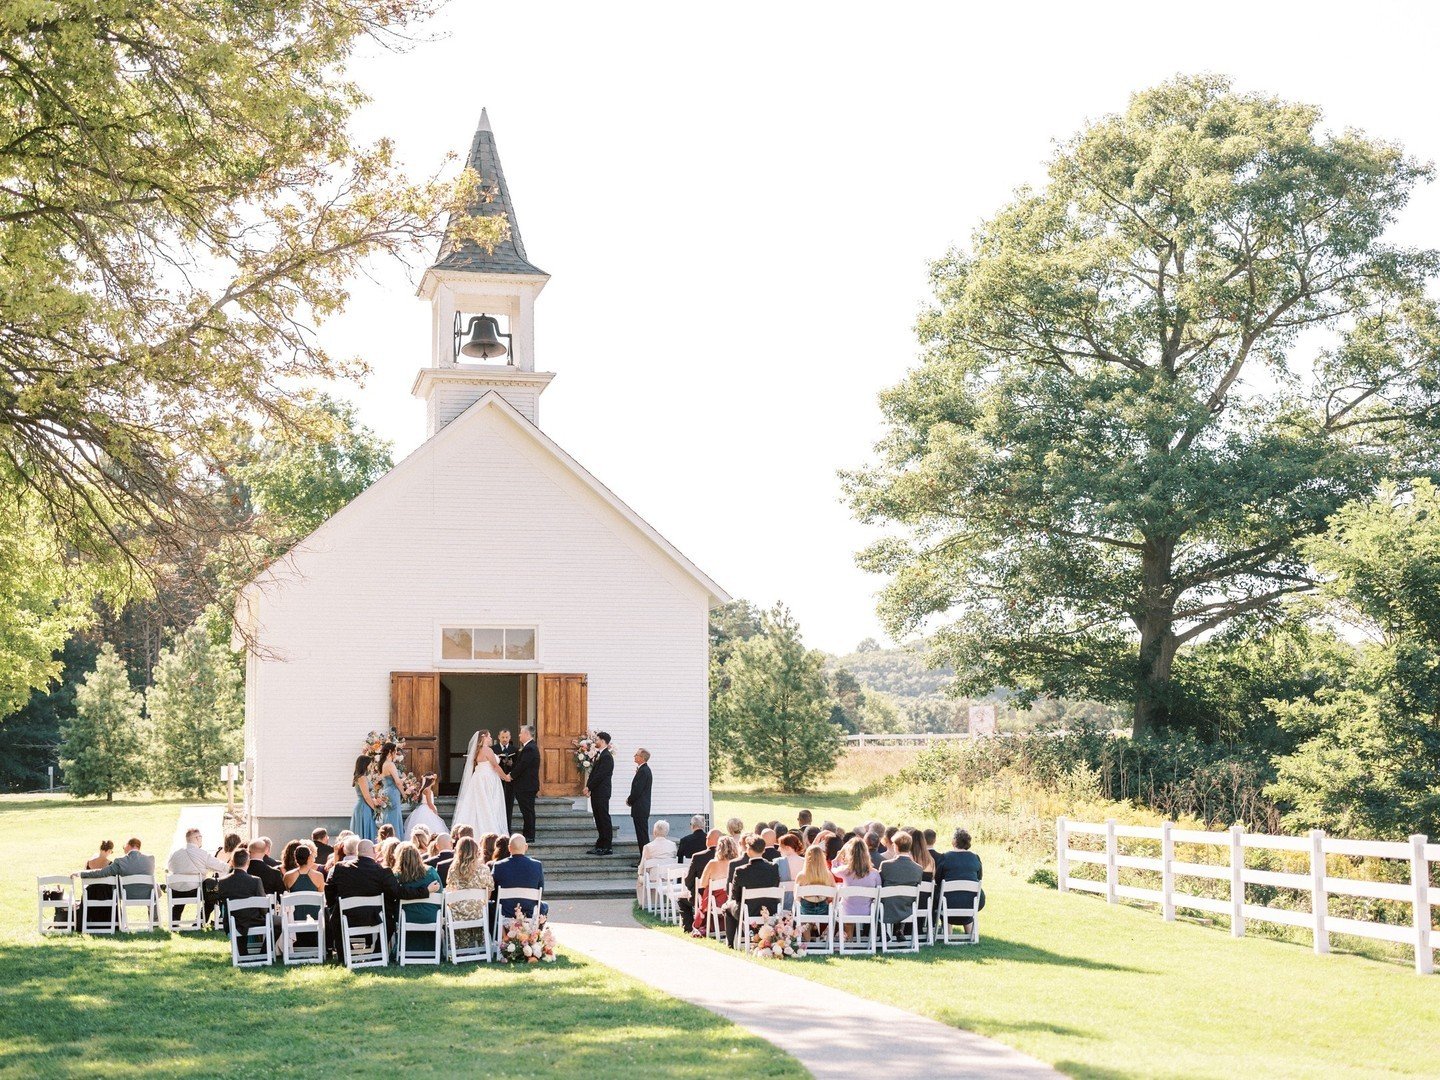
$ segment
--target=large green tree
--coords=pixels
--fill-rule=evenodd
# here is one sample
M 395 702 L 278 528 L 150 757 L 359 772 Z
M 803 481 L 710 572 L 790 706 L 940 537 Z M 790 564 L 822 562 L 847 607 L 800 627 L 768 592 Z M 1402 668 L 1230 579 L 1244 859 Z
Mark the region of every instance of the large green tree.
M 951 613 L 934 638 L 939 659 L 954 665 L 960 690 L 982 694 L 996 687 L 1130 704 L 1137 736 L 1172 723 L 1176 652 L 1240 615 L 1268 612 L 1314 583 L 1295 542 L 1322 530 L 1336 508 L 1390 476 L 1431 471 L 1440 408 L 1440 319 L 1426 294 L 1438 257 L 1387 242 L 1384 234 L 1429 169 L 1395 146 L 1353 131 L 1327 133 L 1316 108 L 1234 90 L 1220 77 L 1181 78 L 1134 96 L 1125 112 L 1094 122 L 1056 152 L 1043 188 L 1026 190 L 976 230 L 969 251 L 956 250 L 932 268 L 936 302 L 920 323 L 924 362 L 881 400 L 888 429 L 875 466 L 846 476 L 848 495 L 862 520 L 901 527 L 861 555 L 863 566 L 890 575 L 880 613 L 896 637 Z
M 151 740 L 150 763 L 152 788 L 176 791 L 199 799 L 217 787 L 220 766 L 237 761 L 241 754 L 241 726 L 243 718 L 243 695 L 241 678 L 225 645 L 212 641 L 203 618 L 178 635 L 172 645 L 161 653 L 146 700 Z
M 61 724 L 61 764 L 68 793 L 77 796 L 104 795 L 109 802 L 115 793 L 139 788 L 144 780 L 142 712 L 142 696 L 131 688 L 128 672 L 110 644 L 103 644 L 93 669 L 76 690 L 76 714 Z

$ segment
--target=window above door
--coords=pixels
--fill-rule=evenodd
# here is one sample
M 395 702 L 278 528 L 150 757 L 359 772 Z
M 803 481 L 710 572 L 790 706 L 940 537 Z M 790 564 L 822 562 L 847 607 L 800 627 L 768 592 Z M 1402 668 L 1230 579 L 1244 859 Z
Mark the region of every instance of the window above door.
M 538 657 L 538 635 L 536 626 L 465 626 L 443 625 L 439 631 L 438 658 L 441 664 L 464 666 L 532 667 L 536 662 Z

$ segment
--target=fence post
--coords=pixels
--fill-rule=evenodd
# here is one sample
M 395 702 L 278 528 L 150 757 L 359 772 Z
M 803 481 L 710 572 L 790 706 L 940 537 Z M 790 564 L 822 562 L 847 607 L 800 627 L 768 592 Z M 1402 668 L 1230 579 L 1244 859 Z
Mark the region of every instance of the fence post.
M 1231 911 L 1231 936 L 1240 939 L 1244 934 L 1244 884 L 1243 880 L 1244 852 L 1242 838 L 1245 826 L 1238 824 L 1231 826 L 1230 835 L 1231 885 L 1230 889 Z
M 1431 941 L 1431 909 L 1429 895 L 1429 865 L 1426 855 L 1427 835 L 1416 834 L 1409 837 L 1412 848 L 1411 861 L 1411 878 L 1413 890 L 1412 916 L 1415 939 L 1415 967 L 1418 974 L 1430 974 L 1433 970 L 1433 957 Z
M 1311 848 L 1310 854 L 1314 952 L 1321 955 L 1329 953 L 1328 932 L 1326 928 L 1326 920 L 1328 912 L 1328 894 L 1325 887 L 1326 867 L 1326 858 L 1324 850 L 1325 831 L 1313 828 L 1310 832 Z
M 1113 904 L 1117 902 L 1118 896 L 1118 883 L 1116 819 L 1112 818 L 1106 818 L 1106 870 L 1107 902 Z
M 1059 891 L 1063 893 L 1068 891 L 1068 833 L 1066 816 L 1057 817 L 1056 849 L 1057 867 L 1057 886 Z
M 1162 822 L 1161 828 L 1162 896 L 1162 909 L 1164 921 L 1175 922 L 1174 885 L 1173 861 L 1174 857 L 1174 845 L 1171 833 L 1173 823 L 1167 820 Z

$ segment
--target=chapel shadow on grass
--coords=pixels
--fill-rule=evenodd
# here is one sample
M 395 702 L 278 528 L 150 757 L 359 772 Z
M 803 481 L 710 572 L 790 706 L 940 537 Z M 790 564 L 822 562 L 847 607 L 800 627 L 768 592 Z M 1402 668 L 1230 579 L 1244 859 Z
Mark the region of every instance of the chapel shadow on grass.
M 485 1043 L 484 1070 L 488 1075 L 627 1076 L 692 1076 L 738 1065 L 747 1076 L 802 1076 L 796 1063 L 737 1030 L 722 1018 L 664 998 L 607 970 L 564 955 L 554 963 L 517 968 L 497 963 L 377 969 L 352 973 L 338 966 L 233 970 L 223 938 L 161 935 L 102 940 L 52 939 L 32 945 L 0 944 L 0 1015 L 6 1016 L 4 1040 L 0 1040 L 0 1072 L 44 1076 L 94 1072 L 99 1066 L 217 1075 L 284 1071 L 297 1065 L 292 1052 L 324 1036 L 324 1055 L 306 1059 L 306 1069 L 320 1074 L 390 1072 L 408 1065 L 444 1075 L 474 1072 L 480 1042 L 417 1039 L 416 1018 L 444 1016 L 447 1030 L 481 1032 L 502 1023 L 507 1034 L 502 1046 Z

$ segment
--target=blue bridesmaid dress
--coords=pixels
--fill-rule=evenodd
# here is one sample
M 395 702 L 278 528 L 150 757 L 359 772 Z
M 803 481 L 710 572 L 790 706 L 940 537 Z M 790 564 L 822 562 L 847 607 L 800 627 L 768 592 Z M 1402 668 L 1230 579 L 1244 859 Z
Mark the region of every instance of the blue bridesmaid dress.
M 382 793 L 389 796 L 389 808 L 377 812 L 378 825 L 391 824 L 394 828 L 397 837 L 404 837 L 404 825 L 403 814 L 401 805 L 402 799 L 400 791 L 392 778 L 384 775 L 381 787 Z
M 365 782 L 364 777 L 355 781 L 357 797 L 356 804 L 352 812 L 349 829 L 361 839 L 374 841 L 377 834 L 377 825 L 375 812 L 360 792 L 358 786 L 361 782 Z

